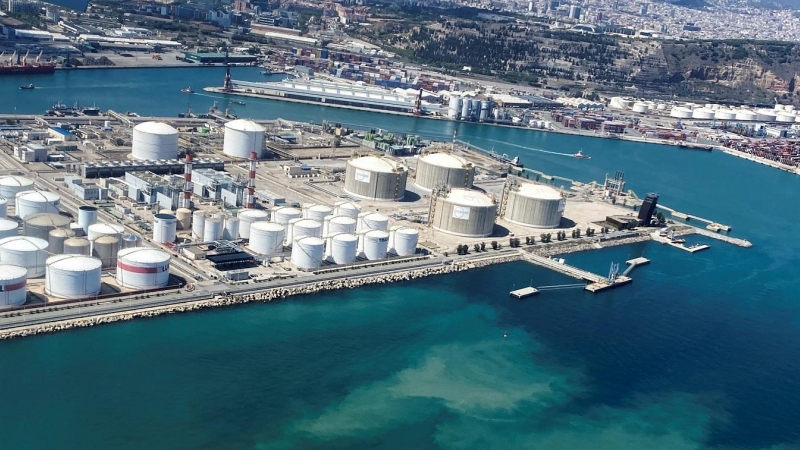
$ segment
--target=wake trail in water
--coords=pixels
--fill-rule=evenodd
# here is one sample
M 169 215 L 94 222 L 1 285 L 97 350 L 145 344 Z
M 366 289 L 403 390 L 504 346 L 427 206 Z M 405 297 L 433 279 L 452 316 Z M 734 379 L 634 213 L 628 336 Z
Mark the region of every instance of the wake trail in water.
M 485 138 L 484 140 L 492 142 L 500 143 L 506 145 L 532 151 L 543 153 L 569 157 L 574 157 L 574 155 L 572 154 L 559 152 L 555 152 L 537 148 L 525 146 L 504 141 L 497 140 Z

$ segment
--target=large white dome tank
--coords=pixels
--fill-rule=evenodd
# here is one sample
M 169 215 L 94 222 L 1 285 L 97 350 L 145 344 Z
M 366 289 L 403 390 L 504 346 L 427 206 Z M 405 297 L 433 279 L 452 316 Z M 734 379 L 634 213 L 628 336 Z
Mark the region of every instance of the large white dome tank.
M 388 232 L 381 230 L 374 230 L 364 233 L 363 238 L 363 244 L 362 244 L 364 255 L 368 260 L 377 260 L 386 258 L 388 250 L 389 237 L 390 237 Z
M 137 289 L 152 289 L 166 286 L 169 280 L 170 255 L 166 252 L 146 247 L 138 247 L 121 250 L 118 255 L 116 278 L 117 282 L 123 287 Z
M 382 230 L 384 231 L 388 230 L 388 222 L 389 218 L 387 216 L 377 213 L 362 213 L 359 215 L 358 226 L 358 232 L 364 232 L 374 230 Z
M 415 185 L 426 191 L 430 191 L 436 187 L 438 183 L 442 183 L 448 187 L 455 187 L 472 188 L 475 170 L 474 166 L 463 158 L 449 153 L 440 152 L 425 155 L 418 158 L 415 179 Z
M 47 252 L 48 242 L 43 239 L 19 236 L 0 239 L 0 261 L 26 268 L 28 278 L 34 278 L 39 277 L 45 274 L 45 263 L 48 256 Z
M 19 234 L 18 229 L 19 225 L 16 221 L 7 219 L 0 219 L 0 239 L 4 238 L 9 237 L 17 236 Z
M 279 207 L 272 211 L 272 222 L 281 224 L 285 226 L 289 224 L 290 220 L 295 219 L 301 218 L 302 213 L 299 209 L 291 207 Z
M 238 216 L 239 218 L 239 237 L 243 239 L 250 239 L 250 230 L 253 224 L 257 222 L 264 222 L 268 220 L 269 216 L 268 212 L 264 210 L 251 209 L 247 209 L 240 212 Z
M 559 226 L 565 206 L 565 200 L 560 192 L 554 188 L 549 186 L 530 183 L 523 183 L 510 188 L 506 201 L 504 218 L 510 222 L 540 228 L 554 228 Z
M 415 254 L 417 248 L 419 233 L 417 229 L 409 227 L 397 227 L 390 232 L 390 248 L 397 256 L 410 256 Z
M 291 261 L 299 270 L 315 270 L 319 268 L 323 261 L 324 241 L 318 237 L 307 236 L 295 241 L 292 250 L 291 257 Z
M 61 197 L 59 195 L 45 191 L 27 191 L 18 194 L 16 198 L 16 215 L 24 220 L 28 216 L 39 213 L 51 213 L 58 214 Z
M 331 207 L 324 205 L 311 205 L 303 209 L 304 213 L 303 217 L 307 219 L 311 219 L 319 222 L 323 222 L 324 218 L 329 215 L 333 214 L 333 210 Z
M 347 161 L 344 186 L 344 191 L 352 196 L 380 201 L 392 201 L 401 200 L 405 194 L 408 171 L 404 164 L 384 157 L 365 156 Z
M 116 224 L 100 223 L 96 223 L 89 226 L 87 236 L 90 241 L 93 241 L 100 237 L 105 236 L 115 236 L 120 237 L 125 230 L 123 226 Z
M 250 240 L 248 246 L 251 250 L 261 255 L 272 256 L 282 252 L 285 233 L 284 226 L 280 224 L 269 222 L 255 222 L 250 225 L 249 236 Z
M 340 216 L 345 216 L 353 218 L 357 218 L 361 211 L 361 207 L 355 203 L 348 201 L 343 202 L 338 202 L 334 207 L 333 215 Z
M 139 160 L 165 160 L 177 159 L 179 134 L 177 130 L 168 124 L 159 122 L 144 122 L 134 127 L 132 137 L 132 158 Z
M 176 237 L 177 223 L 177 217 L 171 214 L 163 214 L 159 213 L 154 216 L 153 233 L 153 241 L 157 243 L 173 243 Z
M 26 268 L 11 264 L 3 263 L 0 266 L 0 308 L 11 306 L 18 306 L 25 303 L 27 294 L 27 277 L 28 271 Z
M 101 289 L 101 261 L 95 258 L 78 255 L 55 255 L 46 260 L 45 292 L 51 296 L 68 299 L 78 299 L 98 295 Z
M 16 197 L 16 194 L 21 192 L 33 190 L 34 181 L 26 177 L 13 175 L 11 176 L 6 176 L 0 177 L 0 195 L 9 201 L 13 201 Z
M 432 220 L 433 229 L 456 235 L 471 237 L 484 237 L 492 234 L 497 210 L 497 205 L 492 197 L 482 192 L 464 189 L 453 189 L 447 193 L 435 199 L 436 206 Z
M 263 157 L 263 148 L 265 129 L 260 125 L 252 121 L 243 119 L 238 119 L 226 123 L 224 127 L 224 132 L 223 153 L 229 156 L 241 158 L 250 159 L 250 152 L 256 152 L 258 158 Z
M 358 237 L 352 234 L 343 233 L 330 236 L 327 240 L 327 260 L 336 264 L 352 264 L 356 260 L 358 245 Z

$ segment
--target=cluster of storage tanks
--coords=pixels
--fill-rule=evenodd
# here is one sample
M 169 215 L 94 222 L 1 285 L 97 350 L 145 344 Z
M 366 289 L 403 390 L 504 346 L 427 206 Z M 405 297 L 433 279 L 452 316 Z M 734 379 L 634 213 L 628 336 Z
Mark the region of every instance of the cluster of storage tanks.
M 724 106 L 708 104 L 703 106 L 691 104 L 684 104 L 686 105 L 673 107 L 670 111 L 670 116 L 679 119 L 718 120 L 729 121 L 740 121 L 747 122 L 751 121 L 766 122 L 791 123 L 800 122 L 800 118 L 792 105 L 776 105 L 773 109 L 765 108 L 758 109 L 742 108 L 737 108 L 733 109 Z
M 489 119 L 492 113 L 493 105 L 491 101 L 474 98 L 455 96 L 457 95 L 450 95 L 447 116 L 450 119 L 454 120 L 477 121 L 483 122 Z

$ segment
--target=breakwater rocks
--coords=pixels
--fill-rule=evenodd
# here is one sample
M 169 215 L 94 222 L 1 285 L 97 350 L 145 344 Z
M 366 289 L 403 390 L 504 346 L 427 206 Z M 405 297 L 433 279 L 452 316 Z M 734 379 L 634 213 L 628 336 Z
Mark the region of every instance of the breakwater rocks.
M 382 284 L 413 280 L 430 276 L 448 274 L 491 265 L 519 260 L 521 256 L 516 254 L 470 260 L 461 260 L 443 265 L 413 269 L 371 276 L 318 281 L 295 286 L 279 287 L 256 292 L 222 296 L 218 295 L 212 298 L 181 303 L 167 306 L 115 313 L 98 316 L 21 327 L 0 332 L 0 340 L 24 337 L 53 332 L 149 317 L 194 311 L 204 309 L 235 305 L 258 301 L 262 302 L 341 289 L 351 289 L 374 284 Z
M 585 251 L 643 242 L 651 240 L 650 236 L 646 234 L 642 234 L 636 236 L 618 239 L 614 239 L 603 241 L 599 241 L 595 240 L 564 243 L 559 245 L 555 245 L 539 248 L 532 250 L 534 254 L 547 257 Z

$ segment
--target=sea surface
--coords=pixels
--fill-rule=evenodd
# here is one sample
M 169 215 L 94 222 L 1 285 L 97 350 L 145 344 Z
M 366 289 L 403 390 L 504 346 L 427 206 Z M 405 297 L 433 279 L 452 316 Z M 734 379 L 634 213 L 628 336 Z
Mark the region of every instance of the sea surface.
M 552 291 L 518 302 L 507 297 L 512 288 L 572 283 L 571 279 L 522 262 L 404 283 L 314 295 L 268 304 L 254 304 L 108 325 L 0 343 L 0 446 L 10 449 L 176 449 L 512 449 L 800 449 L 800 238 L 800 177 L 725 155 L 660 146 L 249 99 L 236 112 L 243 117 L 345 122 L 447 139 L 457 126 L 460 139 L 513 156 L 518 154 L 528 167 L 582 181 L 598 180 L 619 169 L 636 193 L 658 192 L 664 204 L 735 227 L 731 235 L 747 238 L 755 245 L 748 250 L 695 236 L 689 242 L 710 242 L 712 249 L 694 255 L 651 242 L 565 256 L 568 263 L 604 274 L 612 263 L 643 255 L 653 262 L 633 271 L 633 284 L 594 296 L 579 290 Z M 50 101 L 93 103 L 104 109 L 173 116 L 189 103 L 197 112 L 222 99 L 180 94 L 180 88 L 220 84 L 220 68 L 58 72 L 53 77 L 0 78 L 0 112 L 41 113 Z M 257 70 L 236 70 L 233 78 L 260 79 Z M 579 160 L 556 153 L 573 153 L 580 148 L 593 159 Z M 18 85 L 32 82 L 43 89 L 19 92 Z

